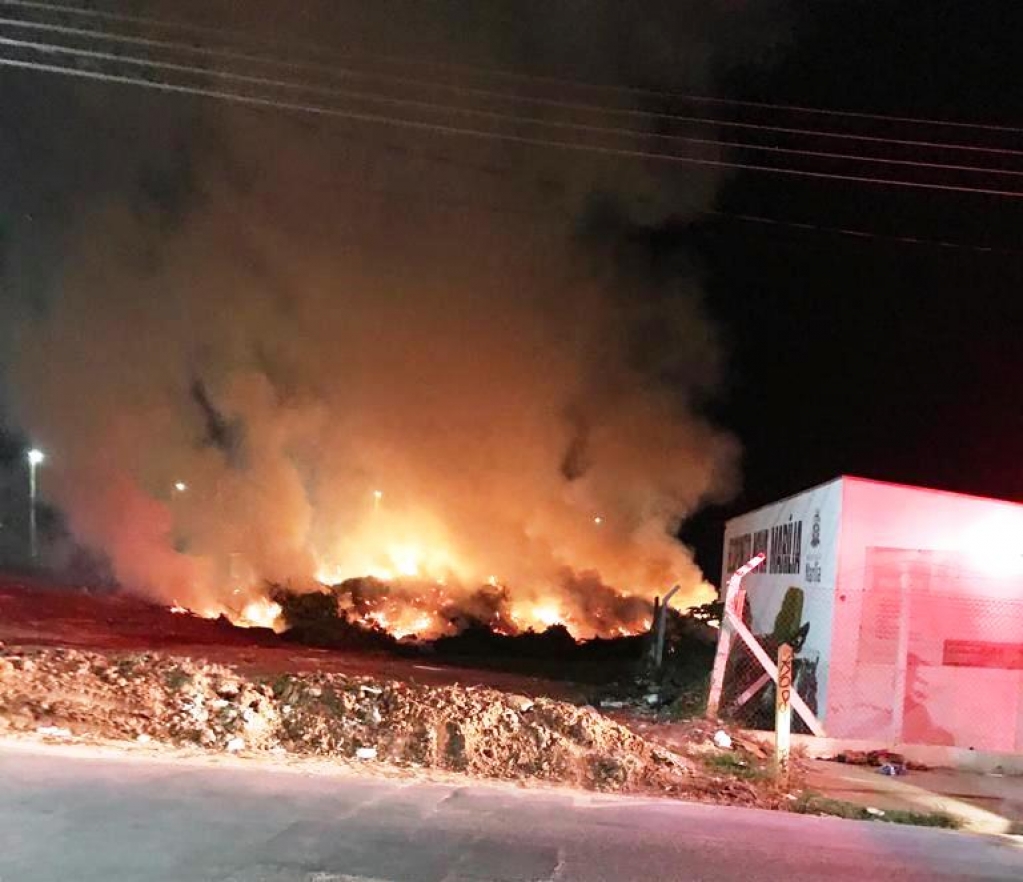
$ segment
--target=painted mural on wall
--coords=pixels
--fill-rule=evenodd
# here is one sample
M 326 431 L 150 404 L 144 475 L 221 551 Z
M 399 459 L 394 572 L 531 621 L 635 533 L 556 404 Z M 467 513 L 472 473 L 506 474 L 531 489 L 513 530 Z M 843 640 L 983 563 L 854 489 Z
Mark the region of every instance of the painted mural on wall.
M 745 578 L 746 600 L 743 614 L 748 626 L 773 658 L 782 642 L 793 646 L 796 690 L 813 711 L 823 717 L 834 598 L 841 502 L 841 484 L 837 480 L 728 522 L 725 538 L 723 580 L 757 553 L 765 554 L 765 564 Z M 744 648 L 735 651 L 726 682 L 725 706 L 754 684 L 763 672 Z M 749 725 L 773 722 L 774 686 L 766 685 L 746 704 L 743 713 Z

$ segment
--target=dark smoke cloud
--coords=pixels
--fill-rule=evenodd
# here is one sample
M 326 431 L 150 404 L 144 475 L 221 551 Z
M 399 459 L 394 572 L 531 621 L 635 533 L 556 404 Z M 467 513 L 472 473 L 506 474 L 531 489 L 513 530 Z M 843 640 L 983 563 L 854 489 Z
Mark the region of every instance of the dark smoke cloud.
M 15 187 L 25 215 L 46 206 L 44 175 L 62 181 L 52 204 L 16 234 L 22 261 L 39 263 L 32 292 L 46 292 L 46 306 L 9 305 L 19 329 L 11 386 L 22 425 L 52 452 L 44 485 L 83 542 L 107 552 L 122 582 L 168 600 L 214 607 L 270 581 L 305 586 L 325 567 L 336 580 L 408 567 L 473 592 L 491 575 L 526 597 L 560 596 L 568 609 L 607 603 L 606 591 L 649 595 L 679 581 L 702 600 L 701 576 L 673 534 L 683 516 L 733 487 L 737 444 L 699 415 L 723 368 L 691 266 L 653 261 L 644 242 L 671 217 L 676 224 L 711 198 L 716 181 L 704 173 L 562 151 L 314 120 L 92 86 L 43 83 L 70 116 L 36 115 L 24 129 L 44 155 L 24 154 L 20 166 L 37 188 Z M 274 34 L 285 21 L 301 36 L 363 35 L 353 48 L 564 73 L 611 83 L 686 89 L 706 88 L 713 25 L 732 24 L 734 4 L 680 4 L 648 17 L 615 2 L 546 4 L 448 2 L 263 6 L 247 25 Z M 217 23 L 218 7 L 149 4 L 146 11 Z M 20 107 L 39 81 L 16 77 Z M 41 261 L 39 238 L 54 251 Z

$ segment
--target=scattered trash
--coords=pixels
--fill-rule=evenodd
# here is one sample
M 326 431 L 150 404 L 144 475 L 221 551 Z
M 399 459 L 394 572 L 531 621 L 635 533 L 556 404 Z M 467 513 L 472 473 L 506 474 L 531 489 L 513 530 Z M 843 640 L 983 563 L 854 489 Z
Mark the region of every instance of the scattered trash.
M 619 700 L 601 700 L 599 705 L 601 708 L 616 709 L 620 709 L 626 707 L 626 702 Z
M 742 748 L 743 742 L 704 718 L 678 723 L 650 738 L 638 720 L 626 727 L 599 710 L 546 697 L 509 693 L 485 686 L 451 684 L 442 686 L 370 676 L 314 671 L 251 676 L 223 665 L 155 652 L 91 652 L 73 649 L 0 649 L 0 704 L 5 728 L 71 738 L 67 725 L 75 725 L 74 737 L 122 740 L 152 749 L 167 745 L 190 746 L 245 757 L 317 757 L 336 762 L 369 762 L 407 770 L 443 770 L 485 778 L 556 783 L 596 790 L 677 796 L 769 808 L 787 805 L 782 792 L 753 776 L 716 773 L 705 766 L 706 752 L 712 743 Z M 629 697 L 601 702 L 602 707 L 633 708 L 651 713 L 643 698 L 655 690 L 647 684 Z M 740 772 L 752 766 L 753 752 L 734 755 Z
M 888 776 L 897 776 L 904 775 L 906 772 L 905 765 L 894 763 L 886 763 L 878 768 L 878 772 L 883 775 Z
M 648 706 L 653 706 L 657 705 L 660 700 L 660 697 L 658 693 L 649 693 L 644 696 L 644 699 Z
M 723 730 L 718 730 L 713 737 L 714 744 L 718 747 L 724 749 L 732 749 L 733 743 L 731 736 Z
M 696 760 L 668 745 L 654 743 L 595 709 L 543 697 L 533 697 L 472 685 L 431 686 L 427 683 L 318 671 L 249 676 L 225 665 L 155 653 L 99 653 L 68 649 L 24 649 L 0 651 L 0 705 L 7 728 L 32 732 L 38 724 L 75 725 L 75 734 L 149 745 L 190 745 L 233 755 L 315 756 L 340 761 L 374 761 L 404 768 L 444 769 L 482 778 L 545 781 L 598 790 L 699 796 L 758 805 L 761 793 L 744 782 L 711 785 Z M 714 727 L 699 740 L 710 740 Z
M 851 751 L 844 751 L 829 759 L 836 762 L 853 765 L 867 765 L 875 767 L 882 767 L 889 765 L 902 769 L 895 774 L 903 774 L 907 768 L 912 768 L 918 765 L 920 771 L 928 768 L 922 764 L 914 764 L 908 763 L 902 754 L 886 750 L 862 751 Z M 884 774 L 892 774 L 890 771 Z
M 868 806 L 865 810 L 873 816 L 878 817 L 885 817 L 885 811 L 877 808 Z

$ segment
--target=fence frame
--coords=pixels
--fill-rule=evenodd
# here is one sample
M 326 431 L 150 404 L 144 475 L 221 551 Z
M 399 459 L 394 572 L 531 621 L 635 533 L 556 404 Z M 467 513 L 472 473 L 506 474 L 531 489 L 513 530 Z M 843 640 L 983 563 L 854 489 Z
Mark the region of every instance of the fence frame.
M 742 611 L 745 604 L 745 593 L 742 588 L 742 579 L 766 561 L 766 555 L 759 553 L 734 572 L 728 581 L 725 592 L 724 609 L 712 673 L 706 715 L 713 718 L 718 716 L 727 665 L 735 637 L 739 637 L 763 669 L 765 676 L 777 684 L 779 677 L 777 665 L 742 620 Z M 826 737 L 824 726 L 793 688 L 790 697 L 791 706 L 815 736 Z M 740 696 L 743 704 L 768 682 L 762 677 Z

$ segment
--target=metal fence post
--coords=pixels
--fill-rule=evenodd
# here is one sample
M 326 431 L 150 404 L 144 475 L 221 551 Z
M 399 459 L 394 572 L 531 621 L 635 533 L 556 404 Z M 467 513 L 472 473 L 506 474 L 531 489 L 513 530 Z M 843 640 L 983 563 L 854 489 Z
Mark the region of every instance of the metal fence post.
M 760 553 L 752 558 L 742 567 L 735 571 L 725 586 L 723 600 L 723 610 L 716 652 L 712 670 L 706 714 L 710 718 L 715 718 L 719 713 L 725 675 L 733 640 L 733 632 L 730 626 L 729 615 L 741 597 L 744 604 L 744 596 L 741 592 L 741 583 L 744 576 L 763 563 L 766 559 L 766 554 Z

